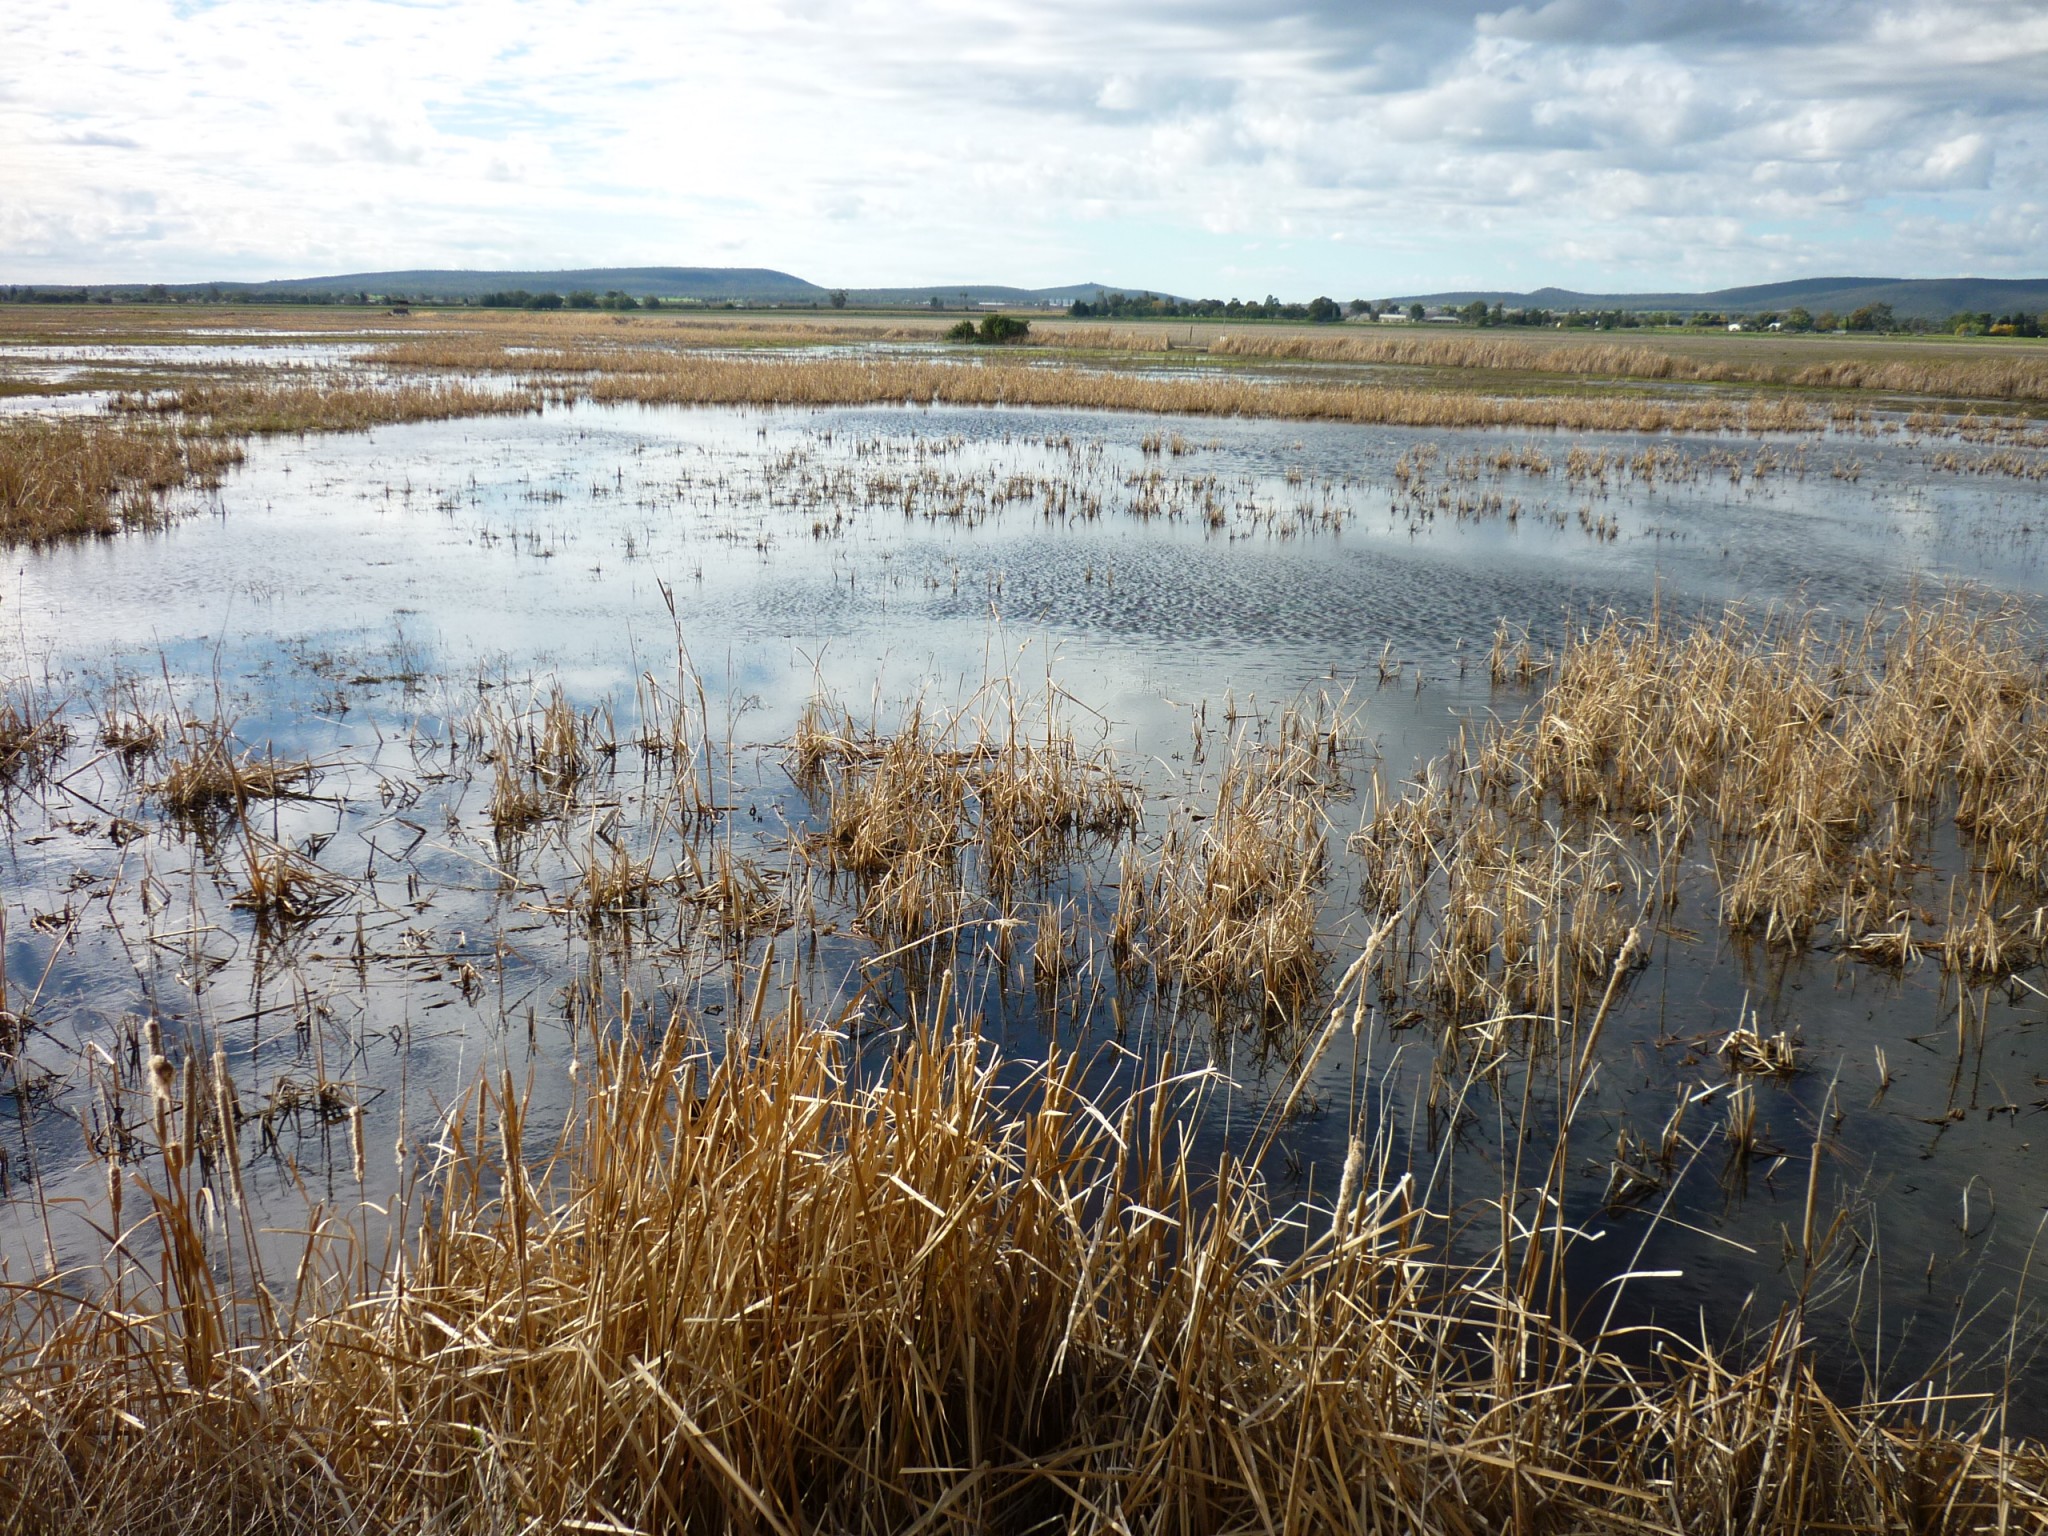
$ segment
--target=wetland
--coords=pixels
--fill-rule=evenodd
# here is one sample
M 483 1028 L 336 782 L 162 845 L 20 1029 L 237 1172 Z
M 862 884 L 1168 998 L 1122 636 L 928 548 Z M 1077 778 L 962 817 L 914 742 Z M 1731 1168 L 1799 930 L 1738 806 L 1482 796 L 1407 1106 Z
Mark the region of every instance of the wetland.
M 1173 353 L 1093 328 L 996 360 L 953 355 L 920 333 L 532 325 L 491 321 L 395 339 L 320 324 L 12 337 L 0 472 L 4 904 L 0 904 L 0 1273 L 9 1297 L 0 1505 L 113 1526 L 676 1529 L 2025 1529 L 2048 1518 L 2041 1230 L 2048 962 L 2048 427 L 2028 413 L 2037 352 L 1927 369 L 1467 356 L 1253 337 Z

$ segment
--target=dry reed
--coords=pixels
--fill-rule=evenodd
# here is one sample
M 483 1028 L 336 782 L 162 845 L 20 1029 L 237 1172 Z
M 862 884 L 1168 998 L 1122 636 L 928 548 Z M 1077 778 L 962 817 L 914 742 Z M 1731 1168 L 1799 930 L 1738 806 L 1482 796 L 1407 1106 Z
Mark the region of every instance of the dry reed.
M 99 418 L 52 420 L 17 418 L 0 421 L 0 543 L 40 543 L 161 526 L 166 516 L 166 493 L 184 484 L 217 485 L 225 468 L 241 460 L 240 448 L 166 425 L 118 423 Z
M 221 1265 L 255 1241 L 234 1204 L 242 1116 L 195 1062 L 181 1072 L 157 1054 L 156 1177 L 112 1169 L 142 1213 L 93 1291 L 81 1274 L 10 1286 L 0 1362 L 0 1522 L 37 1531 L 507 1531 L 1289 1531 L 1720 1533 L 1831 1529 L 1943 1533 L 2037 1528 L 2048 1513 L 2048 1457 L 1991 1429 L 1921 1428 L 1904 1404 L 1843 1404 L 1815 1384 L 1798 1313 L 1788 1314 L 1750 1361 L 1728 1362 L 1668 1334 L 1650 1371 L 1565 1331 L 1507 1271 L 1431 1261 L 1441 1223 L 1356 1142 L 1334 1203 L 1283 1216 L 1242 1164 L 1204 1178 L 1170 1132 L 1190 1086 L 1170 1077 L 1101 1107 L 1084 1103 L 1074 1062 L 1055 1057 L 1017 1087 L 980 1039 L 934 1020 L 910 1029 L 880 1077 L 854 1070 L 840 1034 L 809 1023 L 795 1000 L 770 1014 L 759 993 L 742 1029 L 759 1043 L 710 1061 L 683 1027 L 600 1045 L 557 1150 L 533 1146 L 527 1105 L 505 1073 L 448 1116 L 419 1225 L 382 1264 L 328 1222 L 315 1222 L 295 1283 L 238 1295 Z M 148 1240 L 163 1256 L 146 1268 L 125 1251 Z
M 1395 795 L 1380 787 L 1353 845 L 1366 907 L 1380 919 L 1400 913 L 1406 937 L 1382 956 L 1380 979 L 1391 1006 L 1421 1003 L 1456 1022 L 1571 1017 L 1602 995 L 1610 969 L 1646 923 L 1677 906 L 1687 888 L 1685 849 L 1701 838 L 1724 922 L 1771 944 L 1799 948 L 1830 922 L 1839 948 L 1873 963 L 1904 966 L 1925 954 L 1976 978 L 2006 977 L 2048 961 L 2048 670 L 2027 612 L 1959 596 L 1877 612 L 1850 626 L 1805 611 L 1677 624 L 1660 615 L 1579 631 L 1551 658 L 1500 630 L 1489 663 L 1496 683 L 1548 682 L 1522 719 L 1488 728 Z M 1789 1042 L 1736 1035 L 1727 1050 L 1743 1070 L 1782 1073 L 1797 1062 Z M 1945 820 L 1956 850 L 1942 869 L 1930 852 Z
M 251 801 L 281 799 L 298 793 L 314 774 L 312 763 L 297 759 L 279 759 L 267 753 L 259 757 L 253 748 L 236 753 L 232 731 L 223 721 L 190 721 L 181 728 L 179 748 L 149 792 L 175 817 L 198 821 L 226 814 L 240 814 Z
M 1827 420 L 1802 400 L 1780 396 L 1662 400 L 1634 397 L 1524 397 L 1330 383 L 1261 382 L 1237 377 L 1159 378 L 1137 373 L 1005 360 L 958 362 L 903 358 L 727 357 L 644 353 L 559 386 L 564 394 L 601 401 L 699 405 L 1006 405 L 1133 411 L 1166 415 L 1226 416 L 1446 427 L 1503 427 L 1644 432 L 1809 432 L 1823 430 Z M 544 352 L 520 359 L 518 372 L 536 379 L 548 378 L 551 358 Z
M 1199 824 L 1182 813 L 1170 823 L 1156 857 L 1149 864 L 1134 853 L 1125 856 L 1112 935 L 1113 955 L 1126 975 L 1149 971 L 1160 980 L 1218 1001 L 1245 1000 L 1272 1017 L 1297 1018 L 1321 982 L 1327 956 L 1318 943 L 1319 896 L 1328 865 L 1324 798 L 1336 761 L 1340 731 L 1314 729 L 1292 712 L 1282 717 L 1278 742 L 1262 747 L 1239 743 L 1221 772 L 1212 813 Z
M 1222 355 L 1335 363 L 1390 365 L 1500 373 L 1538 373 L 1654 381 L 1715 382 L 1836 391 L 1872 391 L 1963 399 L 2048 401 L 2048 356 L 2039 352 L 1980 358 L 1930 357 L 1915 358 L 1839 356 L 1808 363 L 1791 354 L 1779 358 L 1698 356 L 1653 345 L 1567 341 L 1533 341 L 1502 337 L 1375 332 L 1320 335 L 1233 331 L 1213 339 L 1209 350 Z
M 1027 705 L 1011 693 L 993 710 L 970 707 L 943 721 L 932 721 L 917 707 L 901 729 L 886 736 L 858 727 L 842 707 L 818 698 L 806 707 L 787 751 L 791 777 L 823 809 L 823 828 L 806 844 L 811 856 L 860 883 L 860 919 L 872 934 L 896 942 L 951 927 L 965 910 L 967 875 L 961 860 L 971 852 L 985 893 L 1007 905 L 1020 882 L 1039 881 L 1086 849 L 1113 842 L 1136 827 L 1138 792 L 1101 753 L 1085 754 L 1054 704 Z

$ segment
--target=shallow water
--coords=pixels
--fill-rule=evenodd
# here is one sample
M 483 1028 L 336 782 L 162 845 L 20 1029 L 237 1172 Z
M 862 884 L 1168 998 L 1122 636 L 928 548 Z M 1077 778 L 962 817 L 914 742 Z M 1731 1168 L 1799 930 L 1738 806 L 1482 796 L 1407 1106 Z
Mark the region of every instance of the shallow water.
M 790 844 L 816 818 L 781 759 L 805 700 L 821 689 L 888 727 L 909 707 L 989 706 L 993 678 L 1030 697 L 1056 688 L 1084 743 L 1112 747 L 1146 787 L 1149 840 L 1181 799 L 1202 800 L 1232 731 L 1307 694 L 1361 711 L 1352 793 L 1327 805 L 1336 859 L 1321 915 L 1335 971 L 1367 930 L 1342 839 L 1357 826 L 1372 758 L 1396 781 L 1447 746 L 1461 721 L 1520 710 L 1530 695 L 1490 687 L 1484 656 L 1500 619 L 1546 640 L 1602 614 L 1788 602 L 1855 614 L 1945 581 L 2041 595 L 2048 496 L 2040 483 L 1935 472 L 1927 446 L 1900 432 L 1782 441 L 1536 436 L 1022 410 L 732 411 L 584 407 L 251 446 L 248 463 L 170 532 L 13 557 L 0 599 L 15 674 L 68 705 L 75 740 L 53 782 L 10 796 L 5 963 L 10 1004 L 38 1022 L 29 1055 L 50 1078 L 3 1108 L 10 1159 L 0 1246 L 12 1266 L 97 1259 L 90 1232 L 47 1202 L 103 1186 L 84 1146 L 118 1094 L 107 1088 L 146 1015 L 188 1049 L 223 1045 L 245 1107 L 289 1103 L 289 1084 L 344 1080 L 362 1103 L 371 1164 L 359 1188 L 340 1122 L 284 1111 L 250 1133 L 253 1195 L 282 1220 L 304 1197 L 377 1198 L 427 1155 L 442 1117 L 483 1065 L 512 1063 L 545 1111 L 565 1102 L 580 998 L 686 999 L 715 1027 L 735 1000 L 730 951 L 681 915 L 596 933 L 569 910 L 581 869 L 613 840 L 680 858 L 669 773 L 627 748 L 587 787 L 575 816 L 508 849 L 492 836 L 474 723 L 480 709 L 525 710 L 554 686 L 633 736 L 636 689 L 705 690 L 720 843 L 818 918 L 804 985 L 888 1017 L 902 983 Z M 2029 1355 L 2035 1316 L 2012 1308 L 2048 1187 L 2033 1147 L 2048 1068 L 2040 996 L 2026 987 L 1959 993 L 1930 967 L 1898 976 L 1734 943 L 1707 910 L 1681 910 L 1603 1037 L 1599 1086 L 1573 1137 L 1571 1218 L 1599 1231 L 1578 1262 L 1596 1316 L 1623 1270 L 1680 1272 L 1625 1283 L 1622 1311 L 1719 1337 L 1772 1319 L 1798 1280 L 1784 1253 L 1819 1145 L 1824 1199 L 1875 1239 L 1832 1264 L 1839 1368 L 1894 1384 L 1928 1368 L 1955 1334 L 1976 1353 Z M 250 821 L 305 849 L 348 888 L 324 917 L 279 936 L 236 909 L 238 843 L 183 833 L 93 736 L 89 712 L 119 688 L 148 709 L 233 720 L 239 743 L 321 766 L 311 798 L 260 806 Z M 1444 1198 L 1497 1188 L 1514 1103 L 1476 1098 L 1441 1122 L 1422 1107 L 1429 1050 L 1379 1019 L 1319 1067 L 1308 1112 L 1282 1128 L 1267 1168 L 1282 1202 L 1331 1191 L 1357 1114 L 1455 1177 Z M 1682 1089 L 1710 1092 L 1696 1130 L 1719 1114 L 1713 1046 L 1748 1010 L 1804 1040 L 1807 1070 L 1757 1089 L 1773 1155 L 1728 1168 L 1708 1145 L 1657 1219 L 1602 1210 L 1608 1155 L 1622 1121 L 1653 1130 Z M 1049 1009 L 994 924 L 973 922 L 952 951 L 991 1034 L 1022 1058 L 1115 1033 L 1106 963 L 1090 938 L 1070 997 Z M 1155 997 L 1121 1025 L 1142 1048 L 1178 1031 L 1233 1079 L 1204 1142 L 1220 1148 L 1288 1090 L 1287 1052 L 1257 1031 L 1192 1024 Z M 1087 928 L 1102 917 L 1113 866 L 1067 870 L 1030 895 Z M 1571 445 L 1597 455 L 1670 449 L 1656 478 L 1568 473 Z M 1494 453 L 1530 447 L 1549 469 L 1493 468 Z M 2018 1406 L 2048 1426 L 2048 1385 L 2027 1385 Z M 1895 1080 L 1880 1096 L 1872 1047 L 1886 1050 Z

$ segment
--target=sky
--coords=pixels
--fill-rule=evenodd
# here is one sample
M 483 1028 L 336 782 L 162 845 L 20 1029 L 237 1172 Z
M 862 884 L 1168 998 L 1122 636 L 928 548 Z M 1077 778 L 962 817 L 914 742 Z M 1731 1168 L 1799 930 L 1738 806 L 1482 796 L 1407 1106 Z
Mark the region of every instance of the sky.
M 1543 0 L 1507 7 L 1442 0 L 737 0 L 10 0 L 0 61 L 0 282 L 247 280 L 410 267 L 768 266 L 830 286 L 1098 282 L 1202 296 L 1366 298 L 1457 288 L 1688 291 L 1801 276 L 2038 276 L 2048 272 L 2048 0 Z

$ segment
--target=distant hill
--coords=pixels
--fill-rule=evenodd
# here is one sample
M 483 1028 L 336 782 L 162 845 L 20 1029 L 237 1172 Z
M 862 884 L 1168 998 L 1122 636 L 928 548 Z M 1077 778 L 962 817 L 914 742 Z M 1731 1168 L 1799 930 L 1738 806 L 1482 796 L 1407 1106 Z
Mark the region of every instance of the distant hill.
M 714 303 L 731 302 L 829 305 L 832 290 L 785 272 L 761 268 L 670 267 L 623 267 L 549 270 L 405 269 L 259 281 L 226 281 L 161 285 L 156 291 L 174 295 L 244 299 L 369 295 L 374 298 L 398 296 L 425 301 L 473 301 L 491 293 L 523 290 L 530 293 L 619 292 L 633 296 Z M 948 284 L 848 290 L 853 306 L 927 306 L 933 296 L 950 308 L 998 303 L 1027 307 L 1062 306 L 1115 289 L 1095 282 L 1036 289 L 984 284 Z M 77 292 L 137 296 L 145 291 L 143 283 L 90 284 Z
M 1594 294 L 1548 287 L 1526 293 L 1474 290 L 1405 296 L 1397 302 L 1456 307 L 1478 300 L 1525 308 L 1598 310 L 1749 313 L 1798 307 L 1847 313 L 1866 305 L 1889 304 L 1899 318 L 1944 319 L 1959 312 L 2030 313 L 2048 310 L 2048 279 L 1822 277 L 1693 293 Z
M 53 297 L 60 291 L 86 296 L 103 293 L 130 299 L 152 294 L 227 299 L 306 299 L 363 295 L 380 300 L 398 296 L 423 301 L 474 301 L 488 294 L 523 290 L 531 294 L 624 293 L 634 297 L 718 303 L 829 305 L 833 290 L 785 272 L 761 268 L 673 267 L 621 267 L 551 270 L 401 269 L 258 281 L 221 281 L 161 285 L 102 283 L 77 287 L 46 285 Z M 850 289 L 849 302 L 858 307 L 926 307 L 935 295 L 943 308 L 1000 304 L 1024 307 L 1064 306 L 1108 292 L 1162 291 L 1083 283 L 1035 289 L 1001 285 L 944 283 L 921 286 Z
M 850 289 L 850 302 L 859 305 L 880 306 L 926 306 L 935 295 L 943 306 L 992 303 L 1014 304 L 1023 307 L 1041 307 L 1049 304 L 1068 305 L 1078 299 L 1094 300 L 1099 294 L 1113 292 L 1137 293 L 1145 290 L 1094 283 L 1082 283 L 1049 288 L 1031 289 L 987 284 L 934 284 L 921 287 Z
M 728 300 L 800 302 L 827 302 L 827 290 L 784 272 L 761 268 L 635 267 L 525 271 L 507 270 L 414 269 L 356 273 L 251 283 L 226 282 L 173 285 L 173 293 L 209 293 L 246 297 L 317 293 L 393 295 L 442 300 L 476 299 L 488 293 L 521 289 L 535 293 L 569 293 L 581 290 L 717 302 Z

